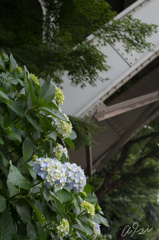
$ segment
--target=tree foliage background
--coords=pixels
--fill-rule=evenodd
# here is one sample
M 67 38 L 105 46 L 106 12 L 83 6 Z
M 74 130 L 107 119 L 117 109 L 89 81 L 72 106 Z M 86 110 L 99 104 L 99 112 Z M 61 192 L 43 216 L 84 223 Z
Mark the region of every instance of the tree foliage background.
M 106 57 L 100 50 L 100 45 L 109 43 L 112 44 L 117 40 L 122 40 L 126 50 L 135 49 L 138 51 L 151 48 L 151 44 L 146 41 L 146 37 L 156 31 L 156 26 L 152 24 L 150 25 L 142 23 L 139 20 L 128 17 L 122 20 L 114 20 L 116 13 L 112 11 L 110 6 L 106 1 L 102 0 L 97 1 L 93 0 L 86 1 L 82 0 L 67 0 L 69 1 L 60 0 L 56 1 L 52 0 L 37 1 L 33 0 L 25 1 L 13 0 L 0 0 L 0 48 L 4 50 L 8 53 L 12 52 L 19 63 L 23 65 L 27 62 L 28 69 L 39 76 L 45 77 L 49 74 L 57 84 L 62 81 L 61 75 L 65 71 L 67 72 L 72 84 L 79 84 L 84 87 L 86 82 L 94 86 L 97 80 L 105 80 L 99 78 L 98 71 L 107 71 L 109 68 L 106 61 Z M 92 43 L 87 36 L 93 33 L 97 44 Z M 45 16 L 43 13 L 40 1 L 45 9 Z

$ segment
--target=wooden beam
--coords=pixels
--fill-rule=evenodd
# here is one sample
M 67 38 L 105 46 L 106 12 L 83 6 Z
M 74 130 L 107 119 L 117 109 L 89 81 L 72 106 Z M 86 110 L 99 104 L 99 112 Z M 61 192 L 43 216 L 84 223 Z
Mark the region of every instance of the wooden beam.
M 99 121 L 101 121 L 109 118 L 126 112 L 149 104 L 155 102 L 159 100 L 159 91 L 157 91 L 144 95 L 126 101 L 113 105 L 109 107 L 105 107 L 104 109 L 100 110 L 100 112 L 95 114 L 94 117 Z

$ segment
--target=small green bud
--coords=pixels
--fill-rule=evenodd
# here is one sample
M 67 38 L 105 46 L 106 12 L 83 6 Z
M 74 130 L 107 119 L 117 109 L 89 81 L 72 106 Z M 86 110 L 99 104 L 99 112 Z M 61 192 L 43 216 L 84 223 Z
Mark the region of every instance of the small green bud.
M 88 195 L 84 192 L 81 192 L 81 196 L 84 198 L 88 197 L 86 196 Z

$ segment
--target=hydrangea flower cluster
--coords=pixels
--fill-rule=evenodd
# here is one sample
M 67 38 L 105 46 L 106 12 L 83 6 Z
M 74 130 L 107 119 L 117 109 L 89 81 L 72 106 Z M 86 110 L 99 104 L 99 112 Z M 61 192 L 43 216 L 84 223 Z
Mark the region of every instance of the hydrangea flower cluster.
M 53 147 L 53 153 L 54 151 L 55 155 L 59 161 L 61 159 L 63 152 L 65 155 L 67 159 L 68 157 L 68 153 L 66 148 L 63 148 L 63 146 L 59 144 L 58 143 L 54 149 Z
M 30 73 L 29 75 L 31 79 L 35 82 L 35 84 L 39 85 L 39 83 L 38 79 L 35 75 L 35 74 Z
M 63 104 L 64 98 L 63 92 L 62 92 L 60 88 L 55 87 L 55 95 L 54 99 L 60 104 Z
M 81 167 L 74 163 L 72 165 L 70 162 L 66 162 L 65 164 L 64 162 L 64 166 L 66 167 L 67 185 L 68 185 L 70 190 L 74 189 L 74 193 L 77 193 L 82 192 L 86 184 L 86 179 L 83 169 L 81 169 Z
M 55 192 L 62 189 L 65 186 L 69 186 L 69 190 L 74 190 L 74 193 L 82 192 L 86 184 L 86 178 L 84 172 L 81 168 L 74 163 L 72 164 L 68 162 L 63 164 L 57 159 L 55 158 L 36 158 L 35 161 L 33 169 L 41 178 L 45 180 L 44 182 L 47 187 L 49 188 L 54 186 L 54 190 Z
M 95 213 L 95 210 L 94 205 L 86 201 L 83 201 L 81 204 L 81 206 L 84 210 L 85 211 L 93 217 Z
M 55 192 L 62 189 L 63 188 L 65 184 L 67 179 L 64 166 L 63 165 L 62 163 L 55 158 L 37 158 L 35 162 L 33 168 L 37 174 L 38 175 L 43 179 L 45 179 L 44 184 L 49 188 L 53 186 L 54 186 L 54 188 Z
M 69 230 L 69 224 L 68 220 L 63 218 L 60 223 L 61 224 L 57 226 L 57 232 L 58 236 L 65 237 L 67 234 L 68 236 Z
M 69 123 L 65 121 L 61 120 L 57 118 L 54 118 L 52 122 L 53 127 L 55 124 L 57 132 L 63 136 L 63 138 L 68 138 L 72 130 L 72 125 L 70 121 L 69 121 L 69 119 L 66 114 L 63 113 L 63 114 L 66 118 Z
M 94 232 L 93 237 L 95 239 L 96 239 L 98 235 L 99 236 L 101 234 L 100 227 L 100 225 L 92 221 L 90 221 L 90 225 L 91 224 L 93 228 L 93 234 Z

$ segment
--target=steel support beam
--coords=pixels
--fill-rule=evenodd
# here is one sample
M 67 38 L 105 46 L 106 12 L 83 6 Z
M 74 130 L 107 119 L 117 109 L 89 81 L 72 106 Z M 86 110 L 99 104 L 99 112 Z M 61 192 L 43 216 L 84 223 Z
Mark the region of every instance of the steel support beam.
M 93 116 L 99 121 L 101 121 L 115 116 L 132 110 L 137 108 L 142 107 L 151 103 L 155 102 L 159 100 L 159 91 L 157 91 L 144 95 L 128 100 L 111 106 L 109 107 L 105 107 L 104 109 L 100 110 L 100 113 L 97 113 Z

